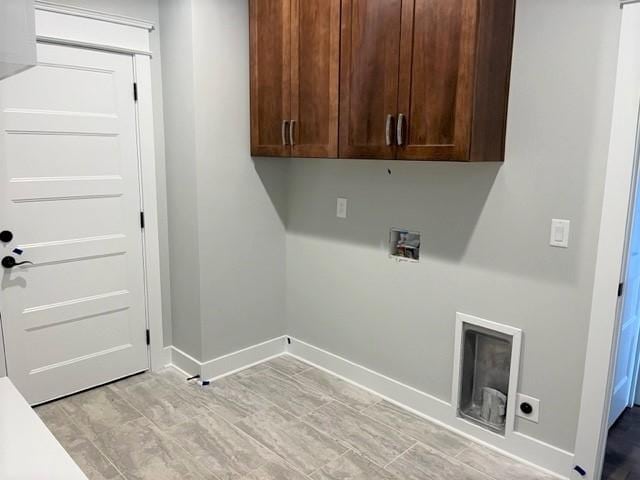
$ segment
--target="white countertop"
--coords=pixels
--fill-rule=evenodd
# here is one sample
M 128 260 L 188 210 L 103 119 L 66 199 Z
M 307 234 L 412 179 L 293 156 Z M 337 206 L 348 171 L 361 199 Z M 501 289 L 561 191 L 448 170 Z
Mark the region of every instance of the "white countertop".
M 0 479 L 5 480 L 87 480 L 87 478 L 16 389 L 7 377 L 0 379 Z

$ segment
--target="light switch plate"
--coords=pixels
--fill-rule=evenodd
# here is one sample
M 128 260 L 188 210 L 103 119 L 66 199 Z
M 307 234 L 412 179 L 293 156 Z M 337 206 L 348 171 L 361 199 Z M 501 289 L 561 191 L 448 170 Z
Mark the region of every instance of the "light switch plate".
M 535 423 L 539 423 L 540 400 L 523 394 L 518 393 L 516 397 L 516 416 L 526 419 Z M 531 405 L 532 409 L 531 413 L 527 414 L 521 410 L 521 406 L 523 403 L 527 403 Z
M 348 202 L 346 198 L 337 198 L 337 203 L 336 216 L 339 218 L 347 218 L 347 204 Z
M 552 219 L 550 237 L 550 245 L 555 247 L 568 248 L 569 244 L 570 224 L 570 220 L 558 219 Z

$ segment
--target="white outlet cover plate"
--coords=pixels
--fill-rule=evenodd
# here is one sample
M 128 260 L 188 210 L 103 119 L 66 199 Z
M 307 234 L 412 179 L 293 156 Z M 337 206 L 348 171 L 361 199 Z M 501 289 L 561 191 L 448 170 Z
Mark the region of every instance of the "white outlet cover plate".
M 516 397 L 516 416 L 526 419 L 535 423 L 539 423 L 539 407 L 540 403 L 539 399 L 534 398 L 523 394 L 518 393 Z M 520 410 L 520 406 L 523 402 L 527 402 L 533 407 L 533 411 L 528 415 L 524 413 Z

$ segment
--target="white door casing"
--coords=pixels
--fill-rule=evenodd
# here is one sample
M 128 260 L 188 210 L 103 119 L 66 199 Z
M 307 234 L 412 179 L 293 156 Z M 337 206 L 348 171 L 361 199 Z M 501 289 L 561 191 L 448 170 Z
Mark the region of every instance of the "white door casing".
M 620 307 L 619 330 L 617 343 L 611 402 L 609 413 L 608 426 L 611 427 L 627 407 L 633 406 L 635 394 L 637 349 L 640 332 L 640 205 L 638 197 L 637 178 L 632 198 L 628 230 L 628 237 L 625 256 L 626 262 Z
M 1 247 L 3 256 L 10 255 L 35 263 L 2 270 L 3 324 L 8 375 L 30 403 L 38 403 L 113 380 L 148 368 L 142 240 L 140 221 L 140 189 L 135 106 L 133 96 L 133 61 L 132 56 L 59 45 L 38 44 L 38 66 L 0 83 L 0 108 L 2 119 L 0 149 L 3 159 L 0 167 L 3 196 L 0 209 L 3 228 L 13 231 L 14 241 Z M 22 255 L 11 254 L 15 246 L 24 251 Z
M 605 450 L 609 409 L 613 384 L 618 329 L 617 314 L 618 308 L 617 285 L 621 277 L 628 216 L 632 186 L 637 140 L 640 97 L 640 4 L 628 4 L 623 7 L 615 94 L 610 144 L 606 170 L 603 204 L 599 234 L 584 375 L 575 449 L 575 463 L 579 468 L 572 473 L 572 478 L 595 480 L 600 478 Z M 584 471 L 584 476 L 577 470 Z

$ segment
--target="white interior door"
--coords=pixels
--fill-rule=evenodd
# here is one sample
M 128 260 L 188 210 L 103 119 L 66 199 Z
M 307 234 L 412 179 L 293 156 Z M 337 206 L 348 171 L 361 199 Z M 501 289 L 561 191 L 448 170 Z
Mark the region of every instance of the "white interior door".
M 632 406 L 635 400 L 635 392 L 637 361 L 638 341 L 640 333 L 640 204 L 638 197 L 638 184 L 634 190 L 634 200 L 631 210 L 631 217 L 626 256 L 626 270 L 621 305 L 620 329 L 617 348 L 612 398 L 609 414 L 609 428 L 617 420 L 627 407 Z
M 38 44 L 38 66 L 0 82 L 0 230 L 10 230 L 14 237 L 12 242 L 0 243 L 0 257 L 12 256 L 18 261 L 28 260 L 34 264 L 2 269 L 1 307 L 8 375 L 29 402 L 38 403 L 107 382 L 148 368 L 144 290 L 142 236 L 140 222 L 140 195 L 135 106 L 133 95 L 133 61 L 132 56 L 50 44 Z M 22 256 L 13 252 L 15 248 L 22 250 Z

